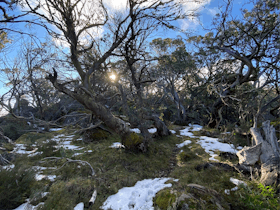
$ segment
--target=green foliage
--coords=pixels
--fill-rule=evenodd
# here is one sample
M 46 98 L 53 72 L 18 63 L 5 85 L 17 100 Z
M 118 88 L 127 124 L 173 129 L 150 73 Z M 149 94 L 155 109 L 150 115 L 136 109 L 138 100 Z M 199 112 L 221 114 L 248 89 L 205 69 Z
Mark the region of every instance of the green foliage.
M 241 185 L 239 190 L 233 193 L 235 197 L 235 199 L 240 199 L 241 201 L 240 203 L 233 205 L 239 208 L 237 209 L 241 209 L 241 205 L 244 208 L 253 210 L 274 209 L 280 209 L 280 201 L 275 192 L 274 188 L 270 186 L 265 186 L 261 184 L 255 185 L 257 184 L 252 184 L 254 185 L 247 186 Z
M 157 194 L 154 200 L 155 200 L 155 204 L 162 210 L 167 210 L 169 206 L 171 206 L 176 200 L 176 196 L 173 194 L 172 194 L 170 190 L 164 190 L 157 193 Z
M 1 170 L 0 173 L 0 209 L 13 209 L 24 203 L 27 198 L 29 198 L 32 192 L 32 188 L 36 185 L 36 182 L 34 178 L 34 171 L 33 171 L 29 169 L 25 166 L 21 166 L 8 170 Z

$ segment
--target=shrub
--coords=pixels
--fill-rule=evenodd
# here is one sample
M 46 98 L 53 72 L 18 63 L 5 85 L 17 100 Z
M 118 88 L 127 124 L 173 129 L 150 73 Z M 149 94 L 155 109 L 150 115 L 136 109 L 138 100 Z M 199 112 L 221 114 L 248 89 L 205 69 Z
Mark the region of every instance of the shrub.
M 1 170 L 0 173 L 0 209 L 13 209 L 24 203 L 26 199 L 30 197 L 32 187 L 36 182 L 34 178 L 35 172 L 31 170 L 26 167 L 21 166 L 20 168 L 16 167 L 10 170 Z

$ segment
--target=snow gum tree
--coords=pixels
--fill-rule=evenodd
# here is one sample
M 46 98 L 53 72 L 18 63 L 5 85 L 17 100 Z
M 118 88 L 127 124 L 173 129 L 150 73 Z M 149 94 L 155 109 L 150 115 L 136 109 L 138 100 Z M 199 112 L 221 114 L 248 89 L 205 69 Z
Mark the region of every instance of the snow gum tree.
M 218 97 L 211 110 L 211 118 L 209 124 L 210 127 L 218 127 L 222 119 L 222 108 L 232 103 L 238 103 L 243 101 L 245 96 L 253 92 L 257 93 L 257 91 L 271 88 L 275 95 L 266 102 L 262 100 L 263 103 L 261 111 L 278 109 L 280 97 L 279 92 L 279 71 L 280 49 L 279 34 L 280 30 L 279 9 L 279 0 L 275 0 L 261 1 L 250 1 L 252 8 L 250 11 L 246 9 L 242 9 L 242 17 L 238 18 L 232 18 L 230 12 L 234 1 L 229 1 L 224 12 L 217 16 L 213 30 L 204 36 L 199 36 L 190 38 L 193 42 L 200 43 L 203 51 L 210 51 L 211 53 L 220 55 L 220 60 L 214 64 L 213 74 L 216 75 L 209 85 L 209 89 L 218 96 Z M 250 90 L 245 95 L 243 91 L 239 91 L 242 87 L 252 85 Z M 255 94 L 248 100 L 250 101 L 255 100 Z M 241 114 L 246 111 L 241 109 Z
M 44 0 L 34 1 L 24 0 L 26 10 L 40 18 L 36 23 L 46 28 L 51 35 L 69 48 L 69 59 L 72 65 L 79 76 L 79 84 L 73 88 L 68 86 L 72 81 L 62 82 L 59 79 L 59 75 L 55 69 L 47 77 L 51 82 L 55 88 L 73 98 L 82 104 L 107 125 L 122 137 L 124 143 L 134 141 L 139 142 L 131 132 L 125 123 L 120 119 L 114 116 L 105 106 L 98 102 L 96 93 L 93 91 L 95 85 L 91 79 L 94 73 L 106 68 L 110 62 L 110 59 L 115 59 L 117 53 L 120 48 L 135 40 L 145 32 L 146 28 L 135 31 L 135 25 L 149 26 L 159 30 L 160 27 L 173 29 L 173 21 L 186 18 L 181 1 L 163 0 L 140 1 L 138 0 L 128 0 L 125 9 L 121 12 L 117 12 L 107 3 L 102 1 L 72 0 Z M 95 56 L 90 65 L 85 66 L 82 57 L 89 51 L 94 52 Z M 128 64 L 134 59 L 133 55 L 126 52 Z M 142 145 L 143 150 L 146 150 L 147 144 Z

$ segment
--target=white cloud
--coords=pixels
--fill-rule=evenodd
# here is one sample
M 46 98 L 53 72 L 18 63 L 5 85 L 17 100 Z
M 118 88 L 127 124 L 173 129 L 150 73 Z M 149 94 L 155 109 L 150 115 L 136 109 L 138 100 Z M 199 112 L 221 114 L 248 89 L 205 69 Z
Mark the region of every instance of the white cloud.
M 117 11 L 125 11 L 127 7 L 127 0 L 104 0 L 104 4 L 110 8 L 111 9 Z
M 210 8 L 206 9 L 206 10 L 209 15 L 214 16 L 220 12 L 218 8 L 216 7 L 212 8 Z
M 178 2 L 182 4 L 183 9 L 185 13 L 185 14 L 189 15 L 189 18 L 185 20 L 180 20 L 179 23 L 182 30 L 192 29 L 196 29 L 196 28 L 200 23 L 199 18 L 194 16 L 194 14 L 196 14 L 202 11 L 204 7 L 208 4 L 210 4 L 211 0 L 177 0 Z

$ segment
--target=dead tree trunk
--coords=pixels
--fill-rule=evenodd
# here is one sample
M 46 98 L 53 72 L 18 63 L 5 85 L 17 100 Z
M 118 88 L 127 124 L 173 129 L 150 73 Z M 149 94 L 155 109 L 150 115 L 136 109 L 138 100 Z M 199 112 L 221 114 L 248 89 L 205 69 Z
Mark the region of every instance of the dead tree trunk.
M 239 151 L 237 155 L 239 156 L 239 162 L 242 164 L 250 163 L 251 166 L 260 158 L 261 165 L 261 178 L 260 182 L 265 185 L 271 185 L 276 183 L 278 184 L 280 180 L 280 153 L 279 144 L 276 136 L 275 129 L 271 124 L 270 126 L 270 121 L 266 121 L 262 123 L 262 127 L 264 135 L 262 135 L 260 130 L 255 126 L 250 129 L 255 144 L 254 148 L 260 147 L 260 150 L 255 150 L 259 152 L 254 152 L 254 154 L 250 154 L 252 149 L 252 147 L 246 147 L 242 149 L 244 150 Z M 256 154 L 259 158 L 255 158 Z M 252 163 L 251 159 L 255 159 Z

